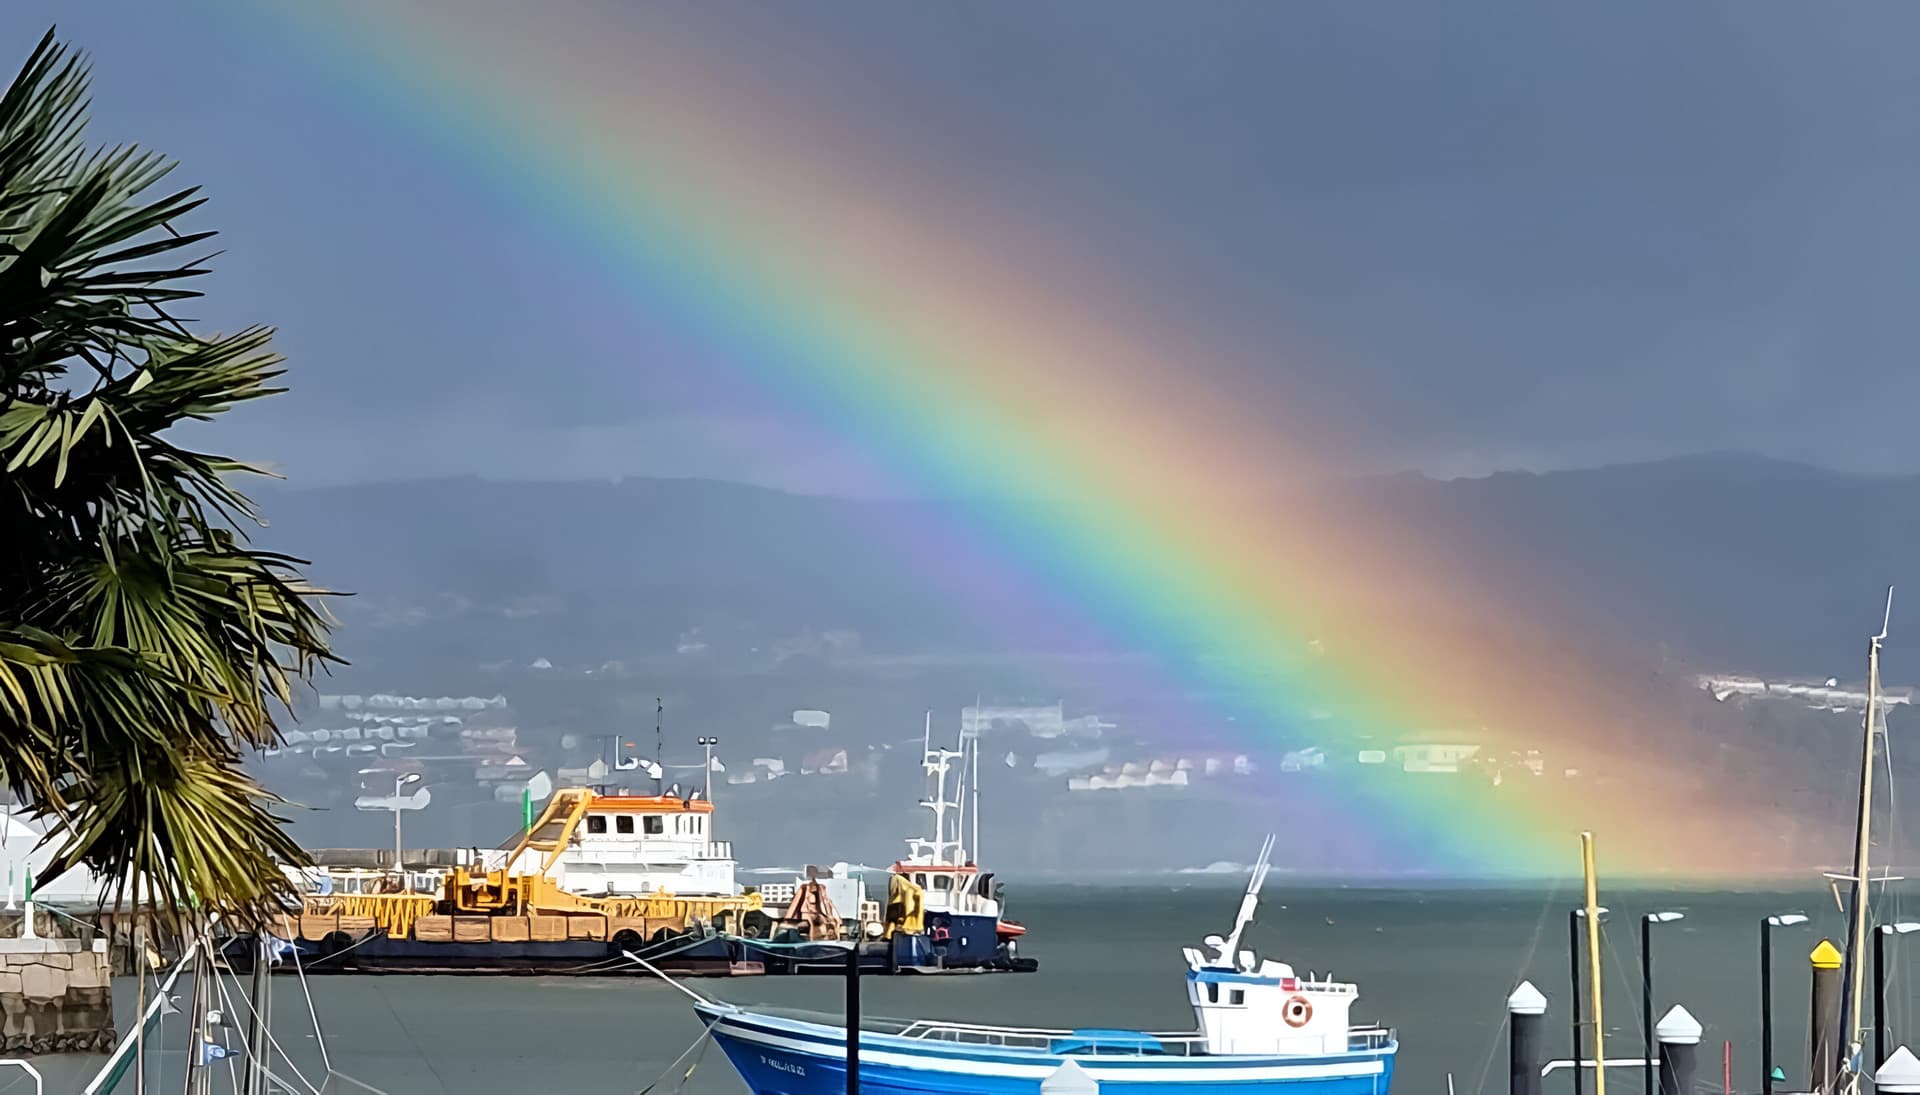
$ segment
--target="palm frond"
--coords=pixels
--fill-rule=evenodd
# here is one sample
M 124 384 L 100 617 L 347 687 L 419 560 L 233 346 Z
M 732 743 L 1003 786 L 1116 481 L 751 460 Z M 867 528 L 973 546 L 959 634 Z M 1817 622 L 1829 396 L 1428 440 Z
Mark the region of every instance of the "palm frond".
M 190 282 L 205 271 L 192 255 L 213 233 L 182 226 L 204 203 L 195 188 L 158 189 L 174 168 L 165 158 L 134 148 L 87 148 L 87 66 L 49 33 L 0 97 L 0 525 L 10 533 L 0 539 L 0 783 L 68 828 L 56 868 L 84 865 L 169 913 L 195 904 L 237 912 L 263 909 L 286 889 L 280 865 L 303 861 L 272 796 L 243 771 L 247 752 L 274 743 L 297 684 L 334 659 L 321 591 L 301 576 L 302 561 L 250 548 L 244 526 L 259 519 L 240 484 L 250 470 L 238 460 L 178 444 L 171 429 L 278 393 L 282 368 L 266 327 L 215 336 L 192 332 L 167 309 L 198 294 Z

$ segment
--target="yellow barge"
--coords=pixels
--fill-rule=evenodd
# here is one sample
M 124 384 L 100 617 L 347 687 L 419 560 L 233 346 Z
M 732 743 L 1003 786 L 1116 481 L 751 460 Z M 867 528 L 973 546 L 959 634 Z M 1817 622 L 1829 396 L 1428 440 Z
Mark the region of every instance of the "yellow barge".
M 578 967 L 641 970 L 629 953 L 678 971 L 719 974 L 757 972 L 739 961 L 724 941 L 729 934 L 771 931 L 759 893 L 735 885 L 730 847 L 710 839 L 712 803 L 693 795 L 604 795 L 583 788 L 554 793 L 536 820 L 513 843 L 447 868 L 372 872 L 304 872 L 301 905 L 272 926 L 273 934 L 298 946 L 300 959 L 309 970 L 413 970 L 439 972 L 562 972 Z

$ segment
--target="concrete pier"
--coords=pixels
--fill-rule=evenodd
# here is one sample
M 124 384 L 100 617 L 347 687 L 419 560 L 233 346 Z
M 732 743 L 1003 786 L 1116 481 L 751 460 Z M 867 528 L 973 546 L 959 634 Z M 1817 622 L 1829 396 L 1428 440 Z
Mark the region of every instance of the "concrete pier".
M 0 1055 L 36 1055 L 56 1053 L 97 1053 L 110 1051 L 117 1039 L 113 1018 L 109 962 L 105 939 L 0 938 Z

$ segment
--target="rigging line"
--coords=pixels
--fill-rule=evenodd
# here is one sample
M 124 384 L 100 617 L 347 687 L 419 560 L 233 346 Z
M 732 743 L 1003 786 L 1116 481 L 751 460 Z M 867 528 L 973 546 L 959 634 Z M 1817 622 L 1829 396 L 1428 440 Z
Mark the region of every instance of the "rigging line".
M 227 992 L 227 980 L 232 977 L 232 996 L 246 1002 L 246 1013 L 250 1019 L 253 1015 L 253 1002 L 244 991 L 240 991 L 240 977 L 232 971 L 232 966 L 227 967 L 227 976 L 222 976 L 216 967 L 213 977 L 221 990 L 221 999 L 227 1000 L 227 1014 L 238 1014 Z M 307 1086 L 307 1090 L 319 1095 L 319 1088 L 301 1072 L 300 1067 L 273 1036 L 273 1030 L 264 1030 L 267 1037 L 267 1047 L 274 1050 L 299 1079 Z M 248 1054 L 258 1053 L 264 1064 L 269 1064 L 273 1058 L 269 1053 L 262 1053 L 248 1044 Z
M 307 980 L 297 941 L 289 940 L 289 946 L 308 1010 L 314 1033 L 314 1037 L 322 1059 L 323 1066 L 331 1076 L 334 1072 L 324 1033 L 321 1028 L 310 987 Z
M 389 1095 L 386 1091 L 368 1084 L 347 1073 L 329 1070 L 328 1078 L 337 1078 L 374 1095 Z
M 317 958 L 315 963 L 316 967 L 340 957 L 375 938 L 377 933 L 369 930 L 369 933 L 348 946 Z
M 452 1091 L 423 1046 L 407 1025 L 401 1013 L 394 1006 L 390 996 L 382 988 L 380 992 L 383 1000 L 387 1005 L 396 1027 L 414 1047 L 426 1069 L 440 1087 L 442 1095 L 452 1095 Z
M 234 1005 L 233 1000 L 236 996 L 247 1004 L 247 1017 L 254 1015 L 254 1002 L 238 989 L 237 975 L 232 975 L 235 982 L 233 993 L 229 994 L 226 978 L 215 967 L 214 981 L 228 1015 L 239 1015 L 238 1009 Z M 313 1095 L 320 1095 L 319 1088 L 309 1080 L 263 1024 L 263 1031 L 267 1045 L 287 1062 L 288 1066 Z M 263 1058 L 263 1064 L 270 1058 L 263 1048 L 253 1046 L 242 1032 L 239 1036 L 250 1058 L 257 1056 Z
M 656 1079 L 638 1092 L 638 1095 L 649 1095 L 680 1066 L 683 1061 L 697 1049 L 700 1054 L 681 1076 L 675 1090 L 682 1090 L 685 1084 L 704 1057 L 705 1049 L 711 1041 L 713 1026 L 707 1023 L 703 1028 L 701 1035 L 675 1058 Z
M 1526 972 L 1531 968 L 1545 934 L 1550 918 L 1559 905 L 1562 884 L 1556 878 L 1543 901 L 1530 944 L 1518 967 L 1519 980 L 1524 980 Z M 1480 1093 L 1485 1093 L 1486 1084 L 1499 1049 L 1502 1035 L 1506 1034 L 1511 1020 L 1504 1012 L 1502 1022 L 1490 1041 L 1487 1056 L 1474 1090 Z

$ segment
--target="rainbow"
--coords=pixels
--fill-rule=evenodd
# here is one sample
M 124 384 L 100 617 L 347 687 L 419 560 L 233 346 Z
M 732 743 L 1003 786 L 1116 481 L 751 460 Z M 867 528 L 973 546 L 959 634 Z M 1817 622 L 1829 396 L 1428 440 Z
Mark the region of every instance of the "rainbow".
M 373 124 L 393 124 L 614 281 L 642 309 L 683 327 L 789 411 L 851 443 L 903 493 L 966 499 L 964 528 L 922 536 L 932 581 L 975 582 L 954 542 L 993 560 L 993 575 L 1068 606 L 1086 628 L 1150 659 L 1168 681 L 1219 706 L 1253 747 L 1324 709 L 1327 751 L 1365 748 L 1429 726 L 1468 728 L 1495 748 L 1545 747 L 1557 769 L 1607 758 L 1618 782 L 1587 794 L 1461 796 L 1420 791 L 1418 781 L 1300 780 L 1366 865 L 1558 876 L 1577 870 L 1577 832 L 1595 829 L 1610 870 L 1710 875 L 1747 871 L 1737 790 L 1705 790 L 1663 765 L 1660 729 L 1617 683 L 1536 651 L 1463 642 L 1437 625 L 1373 633 L 1364 624 L 1383 595 L 1433 621 L 1470 607 L 1451 603 L 1447 572 L 1380 517 L 1347 513 L 1294 488 L 1329 469 L 1340 411 L 1303 384 L 1283 414 L 1243 399 L 1208 363 L 1235 353 L 1157 315 L 1098 246 L 1075 238 L 1071 216 L 875 156 L 861 145 L 856 105 L 767 50 L 702 34 L 677 7 L 559 17 L 526 4 L 351 2 L 222 10 Z

